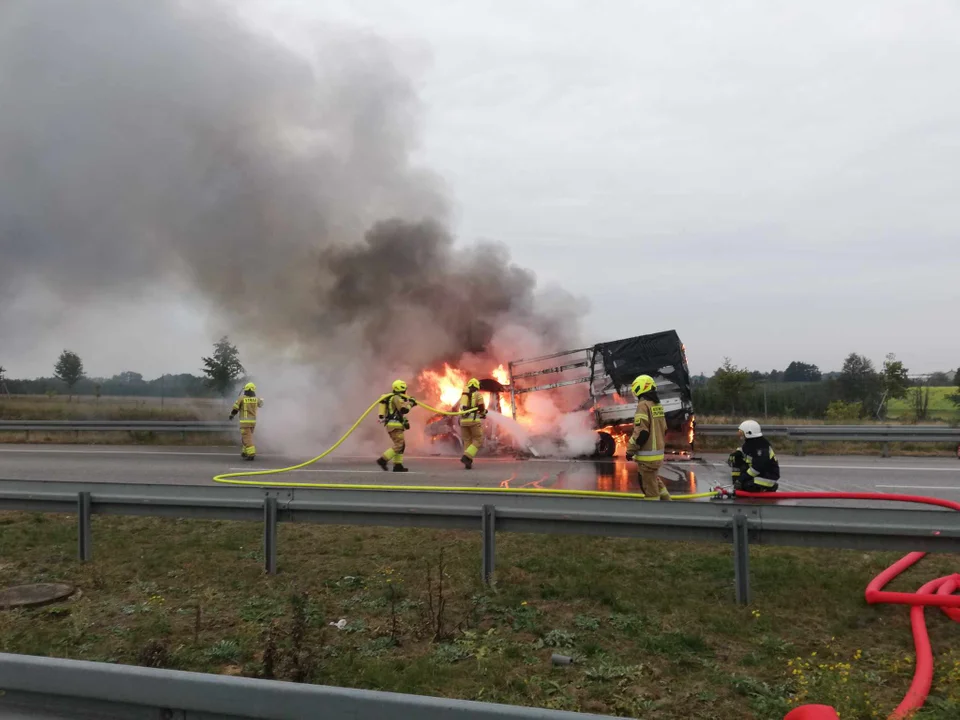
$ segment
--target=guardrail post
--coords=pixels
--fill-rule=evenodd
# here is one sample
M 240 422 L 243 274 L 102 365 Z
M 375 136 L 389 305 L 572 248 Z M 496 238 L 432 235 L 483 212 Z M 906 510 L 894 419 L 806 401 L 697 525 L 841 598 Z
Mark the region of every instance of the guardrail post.
M 749 554 L 749 546 L 748 521 L 745 515 L 739 513 L 733 516 L 733 538 L 735 585 L 736 602 L 741 605 L 748 605 L 750 601 Z
M 887 459 L 890 455 L 889 453 L 890 447 L 890 443 L 885 441 L 882 445 L 882 457 Z
M 91 496 L 90 492 L 85 491 L 78 493 L 78 553 L 80 562 L 86 562 L 90 560 L 92 555 L 92 529 Z
M 495 507 L 492 505 L 483 505 L 482 510 L 482 577 L 484 584 L 489 584 L 495 568 L 495 540 L 496 518 Z
M 798 438 L 795 442 L 795 455 L 801 458 L 804 454 L 803 445 L 803 440 Z
M 274 497 L 266 497 L 264 500 L 264 545 L 263 543 L 265 570 L 267 574 L 276 574 L 277 568 L 277 499 Z

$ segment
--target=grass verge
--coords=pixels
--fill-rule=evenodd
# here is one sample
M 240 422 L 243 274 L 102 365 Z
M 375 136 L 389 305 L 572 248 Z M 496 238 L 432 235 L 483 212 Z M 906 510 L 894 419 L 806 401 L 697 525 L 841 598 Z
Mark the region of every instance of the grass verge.
M 0 585 L 59 580 L 77 583 L 83 595 L 68 603 L 39 609 L 0 612 L 0 648 L 4 651 L 127 663 L 529 705 L 650 719 L 778 720 L 800 699 L 838 704 L 843 718 L 885 717 L 910 685 L 912 645 L 906 608 L 866 606 L 861 596 L 866 582 L 898 555 L 755 547 L 751 559 L 755 606 L 743 609 L 732 604 L 732 558 L 728 547 L 613 539 L 499 535 L 497 583 L 490 589 L 479 583 L 479 534 L 405 529 L 342 528 L 283 524 L 280 529 L 280 575 L 263 575 L 259 524 L 136 518 L 96 517 L 93 563 L 75 561 L 75 518 L 10 512 L 0 516 Z M 945 720 L 960 714 L 960 650 L 960 627 L 933 610 L 926 613 L 938 661 L 933 697 L 920 719 Z M 957 556 L 927 558 L 897 585 L 904 590 L 957 569 Z M 575 664 L 556 668 L 549 661 L 553 652 L 574 656 Z

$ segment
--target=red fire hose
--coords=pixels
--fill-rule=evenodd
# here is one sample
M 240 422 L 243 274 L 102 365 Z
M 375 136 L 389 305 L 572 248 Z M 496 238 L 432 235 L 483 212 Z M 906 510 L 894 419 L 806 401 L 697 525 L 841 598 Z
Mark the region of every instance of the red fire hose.
M 954 621 L 960 622 L 960 595 L 954 595 L 960 588 L 960 574 L 955 574 L 929 581 L 915 593 L 891 592 L 881 589 L 926 555 L 922 552 L 914 552 L 907 555 L 876 576 L 866 587 L 865 598 L 869 604 L 903 604 L 911 606 L 911 623 L 916 653 L 916 665 L 913 681 L 903 700 L 890 716 L 888 720 L 903 720 L 909 717 L 925 703 L 932 684 L 933 674 L 933 656 L 924 616 L 925 606 L 937 606 Z M 794 499 L 873 500 L 907 502 L 932 505 L 960 511 L 960 503 L 937 498 L 899 494 L 826 492 L 794 492 L 752 493 L 738 490 L 734 493 L 736 497 L 759 499 Z M 806 705 L 795 708 L 783 720 L 838 720 L 839 716 L 834 708 L 823 705 Z

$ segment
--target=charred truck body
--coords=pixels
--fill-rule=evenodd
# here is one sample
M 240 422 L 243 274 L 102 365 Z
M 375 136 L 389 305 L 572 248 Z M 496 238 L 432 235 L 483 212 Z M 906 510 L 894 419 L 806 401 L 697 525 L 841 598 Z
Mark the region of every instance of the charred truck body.
M 481 390 L 491 395 L 490 408 L 501 407 L 505 414 L 528 419 L 535 414 L 524 408 L 532 393 L 544 393 L 561 412 L 590 413 L 591 424 L 597 433 L 596 456 L 607 457 L 623 454 L 627 440 L 632 432 L 636 401 L 629 388 L 636 375 L 647 374 L 655 379 L 668 424 L 667 449 L 683 451 L 692 449 L 695 422 L 690 379 L 684 347 L 675 331 L 671 330 L 533 358 L 516 360 L 508 364 L 508 385 L 492 379 L 481 379 Z M 437 416 L 428 421 L 426 434 L 435 445 L 448 444 L 451 452 L 462 452 L 455 419 Z M 485 452 L 518 449 L 510 436 L 491 424 Z M 537 427 L 527 427 L 535 435 Z
M 632 431 L 636 403 L 629 389 L 636 375 L 647 374 L 654 377 L 665 413 L 668 427 L 667 447 L 676 450 L 688 450 L 692 448 L 695 424 L 690 377 L 684 346 L 675 330 L 661 332 L 598 344 L 591 347 L 511 362 L 508 366 L 511 413 L 515 419 L 525 396 L 530 393 L 557 390 L 583 385 L 587 386 L 587 398 L 571 410 L 592 412 L 598 433 L 597 456 L 613 457 Z

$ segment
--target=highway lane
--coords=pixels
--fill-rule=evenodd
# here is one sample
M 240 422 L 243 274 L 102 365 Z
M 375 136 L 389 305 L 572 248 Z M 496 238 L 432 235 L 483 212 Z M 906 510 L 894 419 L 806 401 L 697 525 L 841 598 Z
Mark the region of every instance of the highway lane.
M 177 484 L 209 484 L 213 475 L 224 472 L 282 467 L 300 462 L 303 458 L 263 454 L 253 463 L 241 462 L 234 447 L 91 446 L 67 445 L 0 445 L 0 479 Z M 516 487 L 544 487 L 638 491 L 635 465 L 622 461 L 480 458 L 472 471 L 465 471 L 456 458 L 407 456 L 411 472 L 403 475 L 383 472 L 367 457 L 344 456 L 324 461 L 295 472 L 263 479 L 312 483 L 383 484 L 490 487 L 505 485 Z M 862 456 L 834 456 L 800 457 L 781 456 L 782 489 L 803 491 L 832 490 L 922 494 L 960 501 L 960 462 L 953 458 L 878 458 Z M 671 493 L 700 492 L 730 481 L 723 455 L 707 454 L 695 460 L 667 462 L 661 472 Z

